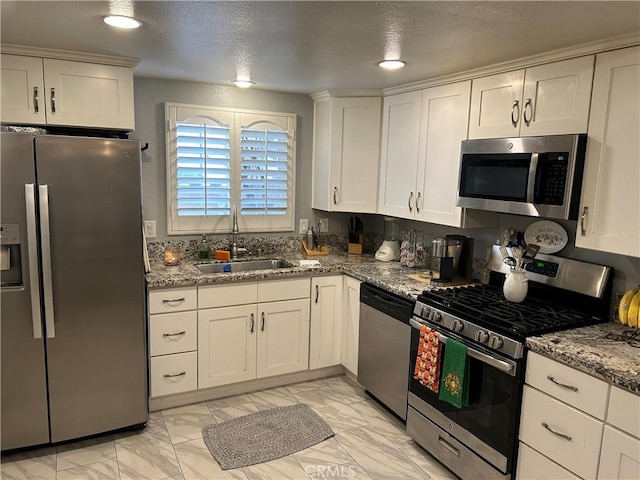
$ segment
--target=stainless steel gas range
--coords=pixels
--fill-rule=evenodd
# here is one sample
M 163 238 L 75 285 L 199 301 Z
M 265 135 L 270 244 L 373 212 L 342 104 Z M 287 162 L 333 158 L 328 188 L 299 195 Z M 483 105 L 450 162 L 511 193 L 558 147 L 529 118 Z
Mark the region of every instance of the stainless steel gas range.
M 464 479 L 506 479 L 514 477 L 518 426 L 526 357 L 525 344 L 526 337 L 608 321 L 613 268 L 541 254 L 528 266 L 529 292 L 523 303 L 511 303 L 503 297 L 502 286 L 508 267 L 503 264 L 498 248 L 494 246 L 489 262 L 492 270 L 489 284 L 428 290 L 418 297 L 411 320 L 412 330 L 411 359 L 415 362 L 422 325 L 436 332 L 441 345 L 439 354 L 444 355 L 448 339 L 452 339 L 466 346 L 468 367 L 468 404 L 460 408 L 439 399 L 438 395 L 411 375 L 408 398 L 407 433 L 455 473 Z

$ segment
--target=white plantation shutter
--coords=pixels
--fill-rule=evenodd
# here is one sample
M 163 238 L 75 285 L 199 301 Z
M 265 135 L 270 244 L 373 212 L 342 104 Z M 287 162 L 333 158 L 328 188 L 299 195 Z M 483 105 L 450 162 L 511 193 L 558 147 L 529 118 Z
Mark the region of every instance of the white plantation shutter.
M 168 234 L 231 232 L 231 207 L 236 204 L 238 211 L 238 221 L 241 232 L 291 231 L 293 227 L 295 132 L 295 115 L 216 109 L 187 105 L 165 104 L 168 122 L 167 141 Z
M 241 215 L 286 215 L 288 208 L 288 179 L 290 162 L 288 144 L 288 136 L 286 131 L 271 130 L 268 128 L 260 129 L 254 128 L 241 129 Z
M 178 216 L 197 215 L 229 215 L 231 207 L 231 168 L 229 126 L 211 126 L 199 123 L 197 116 L 176 125 L 177 159 L 177 184 Z

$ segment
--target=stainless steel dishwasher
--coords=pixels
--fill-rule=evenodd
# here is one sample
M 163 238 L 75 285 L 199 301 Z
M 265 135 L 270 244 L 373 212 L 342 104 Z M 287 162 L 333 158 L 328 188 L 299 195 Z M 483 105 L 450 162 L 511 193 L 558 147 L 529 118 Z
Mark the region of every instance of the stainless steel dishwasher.
M 410 365 L 411 328 L 408 322 L 412 315 L 413 302 L 400 297 L 367 283 L 362 283 L 360 290 L 359 345 L 358 352 L 358 382 L 374 397 L 404 420 L 406 420 L 408 386 Z

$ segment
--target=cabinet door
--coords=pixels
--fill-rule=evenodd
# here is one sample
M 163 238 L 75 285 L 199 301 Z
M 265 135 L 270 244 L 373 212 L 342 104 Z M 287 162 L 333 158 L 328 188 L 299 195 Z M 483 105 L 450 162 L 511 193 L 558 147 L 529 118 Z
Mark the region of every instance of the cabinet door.
M 44 72 L 47 103 L 47 123 L 51 125 L 78 126 L 131 130 L 135 129 L 133 94 L 133 73 L 132 68 L 48 59 L 44 59 Z
M 416 219 L 433 223 L 458 227 L 462 226 L 462 208 L 456 206 L 456 199 L 459 171 L 461 143 L 467 136 L 471 81 L 464 82 L 426 89 L 422 94 L 420 149 L 418 172 L 418 188 L 416 204 Z
M 516 480 L 580 480 L 580 478 L 570 472 L 530 447 L 524 443 L 519 443 Z
M 416 179 L 418 160 L 420 123 L 421 91 L 415 91 L 392 96 L 384 98 L 382 136 L 381 143 L 380 178 L 378 205 L 378 213 L 405 218 L 413 218 L 415 210 L 416 186 Z
M 594 55 L 563 61 L 526 69 L 520 130 L 520 136 L 583 133 L 587 131 L 593 72 Z
M 45 111 L 43 72 L 42 58 L 26 57 L 15 55 L 1 54 L 1 79 L 0 83 L 1 93 L 0 97 L 1 113 L 1 122 L 6 123 L 40 125 L 46 124 Z
M 333 102 L 331 128 L 331 191 L 332 211 L 371 213 L 376 213 L 380 132 L 381 98 L 364 97 L 362 98 L 335 98 Z
M 342 350 L 341 361 L 343 366 L 356 376 L 358 372 L 358 350 L 359 328 L 360 296 L 360 281 L 345 275 L 344 280 L 343 311 L 342 342 Z
M 637 192 L 640 175 L 640 144 L 637 137 L 640 125 L 640 46 L 601 54 L 596 57 L 596 61 L 586 157 L 581 206 L 582 217 L 578 222 L 575 246 L 631 256 L 640 257 L 640 196 Z
M 341 357 L 342 305 L 343 283 L 343 275 L 320 277 L 312 279 L 310 322 L 309 368 L 312 369 L 336 365 L 340 365 Z
M 522 109 L 521 101 L 525 74 L 524 69 L 472 80 L 472 89 L 469 128 L 469 139 L 484 138 L 494 138 L 519 136 L 520 120 Z
M 599 469 L 597 478 L 602 480 L 621 479 L 640 479 L 640 440 L 607 425 L 604 429 Z
M 258 333 L 257 350 L 257 374 L 259 378 L 306 370 L 308 366 L 309 342 L 309 299 L 295 300 L 258 304 L 257 329 Z
M 249 380 L 256 378 L 256 343 L 258 327 L 255 304 L 231 307 L 208 309 L 198 311 L 198 389 Z

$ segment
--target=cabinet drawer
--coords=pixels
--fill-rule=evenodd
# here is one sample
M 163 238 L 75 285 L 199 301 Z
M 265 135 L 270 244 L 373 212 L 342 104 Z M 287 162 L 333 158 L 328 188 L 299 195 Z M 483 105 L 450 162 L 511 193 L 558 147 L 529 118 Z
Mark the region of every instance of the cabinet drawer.
M 151 315 L 149 330 L 150 355 L 155 356 L 192 351 L 197 349 L 197 311 L 188 311 L 176 313 Z
M 202 286 L 198 287 L 198 309 L 232 306 L 254 303 L 257 302 L 257 282 L 248 282 L 246 283 L 241 283 L 214 285 Z
M 601 420 L 605 420 L 609 385 L 605 382 L 589 375 L 578 371 L 573 368 L 530 351 L 527 362 L 526 375 L 526 383 L 548 394 Z
M 197 352 L 192 352 L 161 356 L 151 358 L 150 365 L 151 387 L 151 397 L 155 397 L 177 393 L 195 390 L 197 389 Z
M 189 310 L 193 310 L 197 308 L 197 288 L 193 286 L 189 287 L 164 289 L 155 289 L 149 291 L 149 314 L 175 312 Z
M 517 467 L 516 480 L 557 480 L 561 479 L 580 480 L 577 476 L 568 471 L 524 443 L 520 442 L 519 449 Z
M 607 418 L 607 422 L 624 431 L 640 439 L 640 396 L 634 394 L 630 392 L 614 386 L 611 386 L 610 397 Z
M 525 384 L 524 388 L 519 439 L 552 460 L 583 478 L 595 478 L 597 471 L 601 440 L 603 428 L 603 423 Z
M 311 278 L 304 278 L 283 280 L 263 281 L 259 282 L 258 287 L 258 302 L 267 302 L 306 298 L 310 298 L 310 284 Z

